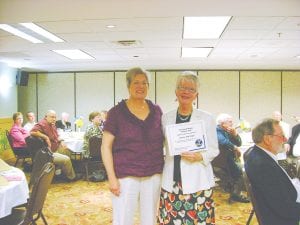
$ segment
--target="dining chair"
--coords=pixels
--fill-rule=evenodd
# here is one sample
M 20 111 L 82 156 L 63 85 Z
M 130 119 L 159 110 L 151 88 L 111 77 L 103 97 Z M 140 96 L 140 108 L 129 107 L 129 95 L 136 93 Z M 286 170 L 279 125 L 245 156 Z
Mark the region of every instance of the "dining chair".
M 31 136 L 31 135 L 25 138 L 25 140 L 26 144 L 31 156 L 32 161 L 33 163 L 36 154 L 41 148 L 46 147 L 47 147 L 47 143 L 42 139 L 39 137 Z
M 253 207 L 248 218 L 246 225 L 250 225 L 251 220 L 254 214 L 255 213 L 257 220 L 257 221 L 259 225 L 263 225 L 261 218 L 261 214 L 260 213 L 257 205 L 257 201 L 253 192 L 252 187 L 252 186 L 247 175 L 245 171 L 243 171 L 243 177 L 248 195 L 249 196 Z
M 220 179 L 218 182 L 222 189 L 225 191 L 230 193 L 233 189 L 234 179 L 231 174 L 230 171 L 227 159 L 228 152 L 225 149 L 221 148 L 220 151 L 219 155 L 212 161 L 213 170 L 215 175 Z
M 11 215 L 0 219 L 0 225 L 32 225 L 30 224 L 37 225 L 36 221 L 41 218 L 45 225 L 49 225 L 48 224 L 42 212 L 43 207 L 48 191 L 50 185 L 52 181 L 54 174 L 55 168 L 54 164 L 49 162 L 50 163 L 45 164 L 41 172 L 39 177 L 34 184 L 30 196 L 28 203 L 25 208 L 14 208 Z
M 102 138 L 95 136 L 94 136 L 89 139 L 89 153 L 90 151 L 89 158 L 88 158 L 84 160 L 84 165 L 86 174 L 86 178 L 88 182 L 89 180 L 89 167 L 92 165 L 97 165 L 101 167 L 99 168 L 104 168 L 103 161 L 102 163 L 101 150 Z
M 47 147 L 41 147 L 35 154 L 35 156 L 33 160 L 33 164 L 29 182 L 29 187 L 30 187 L 35 183 L 38 178 L 39 180 L 40 173 L 45 165 L 50 162 L 53 163 L 54 157 L 53 159 L 53 154 L 49 148 Z
M 18 163 L 19 160 L 23 160 L 22 163 L 23 165 L 24 163 L 27 158 L 31 158 L 30 153 L 30 152 L 25 150 L 25 151 L 21 153 L 15 150 L 15 148 L 13 146 L 13 139 L 8 130 L 5 130 L 6 136 L 9 144 L 16 158 L 16 161 L 14 165 L 16 167 Z

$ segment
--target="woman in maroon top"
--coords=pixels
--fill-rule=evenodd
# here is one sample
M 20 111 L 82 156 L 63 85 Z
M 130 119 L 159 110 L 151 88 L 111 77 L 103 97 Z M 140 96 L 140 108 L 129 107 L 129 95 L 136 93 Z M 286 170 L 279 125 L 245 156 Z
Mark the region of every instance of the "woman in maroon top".
M 139 202 L 140 225 L 152 225 L 156 224 L 156 217 L 160 187 L 160 183 L 163 166 L 163 135 L 161 127 L 161 118 L 162 112 L 160 107 L 145 99 L 147 95 L 149 86 L 149 73 L 139 68 L 132 68 L 127 72 L 126 77 L 129 94 L 129 98 L 122 101 L 108 112 L 108 116 L 104 127 L 104 131 L 102 143 L 102 157 L 108 175 L 110 191 L 113 193 L 113 224 L 133 225 L 134 215 Z

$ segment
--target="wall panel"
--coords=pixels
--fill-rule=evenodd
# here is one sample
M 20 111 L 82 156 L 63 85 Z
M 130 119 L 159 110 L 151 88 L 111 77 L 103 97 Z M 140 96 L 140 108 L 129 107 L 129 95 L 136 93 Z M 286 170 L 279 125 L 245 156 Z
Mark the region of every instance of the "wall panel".
M 262 118 L 269 117 L 274 110 L 282 110 L 284 120 L 292 125 L 297 122 L 290 117 L 294 115 L 300 116 L 299 109 L 300 71 L 198 71 L 200 82 L 200 91 L 197 104 L 198 108 L 205 110 L 211 113 L 215 116 L 222 111 L 231 114 L 237 122 L 239 113 L 242 118 L 248 119 L 252 126 Z M 57 111 L 59 119 L 62 111 L 70 112 L 72 121 L 75 114 L 84 116 L 87 125 L 88 115 L 91 111 L 96 110 L 108 109 L 123 99 L 128 98 L 128 92 L 126 84 L 125 72 L 112 72 L 90 72 L 64 73 L 43 73 L 37 75 L 38 87 L 35 86 L 35 74 L 30 74 L 29 83 L 27 87 L 18 87 L 19 95 L 18 110 L 25 113 L 29 110 L 35 111 L 38 110 L 40 120 L 48 109 L 53 109 Z M 177 108 L 178 104 L 175 100 L 175 85 L 177 76 L 182 71 L 158 71 L 151 72 L 152 76 L 148 98 L 160 105 L 164 112 Z
M 52 109 L 56 111 L 57 115 L 57 119 L 61 119 L 61 112 L 68 112 L 70 115 L 70 121 L 73 122 L 74 115 L 75 111 L 74 106 L 74 73 L 52 73 L 50 74 L 38 74 L 38 120 L 42 119 L 47 111 L 47 110 Z
M 2 118 L 11 117 L 13 113 L 17 111 L 18 109 L 17 105 L 18 103 L 18 96 L 17 92 L 16 79 L 17 69 L 13 68 L 11 68 L 4 63 L 0 63 L 0 118 Z
M 300 91 L 300 72 L 294 72 L 291 71 L 287 72 L 283 72 L 282 79 L 282 110 L 283 120 L 287 122 L 292 126 L 296 125 L 297 121 L 293 118 L 291 117 L 296 116 L 300 117 L 300 95 L 299 97 Z
M 281 72 L 267 71 L 241 71 L 240 83 L 241 96 L 240 94 L 241 110 L 240 115 L 247 120 L 254 126 L 258 122 L 267 117 L 271 117 L 273 111 L 278 110 L 280 111 L 281 105 Z
M 90 72 L 88 73 L 76 73 L 76 116 L 84 116 L 84 121 L 85 126 L 83 128 L 88 124 L 88 118 L 89 114 L 93 111 L 109 110 L 114 104 L 114 79 L 113 72 Z
M 182 72 L 178 71 L 165 71 L 161 72 L 159 70 L 156 74 L 156 84 L 157 104 L 162 108 L 163 112 L 167 112 L 171 110 L 175 109 L 179 106 L 178 105 L 176 98 L 175 91 L 177 76 Z
M 207 111 L 211 113 L 216 117 L 220 113 L 226 113 L 231 115 L 234 119 L 236 124 L 239 120 L 239 71 L 199 71 L 198 74 L 200 82 L 200 87 L 198 101 L 198 108 Z
M 28 85 L 26 86 L 18 86 L 18 110 L 22 112 L 24 116 L 24 122 L 26 122 L 26 113 L 29 111 L 33 111 L 36 115 L 37 111 L 37 97 L 36 78 L 36 74 L 30 74 L 28 81 Z

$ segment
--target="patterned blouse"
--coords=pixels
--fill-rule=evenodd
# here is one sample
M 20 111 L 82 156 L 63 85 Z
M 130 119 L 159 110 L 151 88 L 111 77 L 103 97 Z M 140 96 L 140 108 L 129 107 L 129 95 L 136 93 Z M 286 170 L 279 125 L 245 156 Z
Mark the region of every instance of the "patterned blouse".
M 102 138 L 103 134 L 103 131 L 101 127 L 100 126 L 96 126 L 92 123 L 87 126 L 84 136 L 84 140 L 83 149 L 84 150 L 83 155 L 86 158 L 88 158 L 90 153 L 89 150 L 89 139 L 94 136 L 98 136 L 98 137 Z

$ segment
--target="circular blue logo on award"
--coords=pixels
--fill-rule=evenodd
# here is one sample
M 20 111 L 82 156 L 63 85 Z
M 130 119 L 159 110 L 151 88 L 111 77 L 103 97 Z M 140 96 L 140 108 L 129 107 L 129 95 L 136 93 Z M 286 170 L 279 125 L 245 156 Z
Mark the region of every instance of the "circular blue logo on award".
M 203 144 L 203 140 L 201 139 L 196 139 L 195 143 L 197 147 L 201 147 Z

